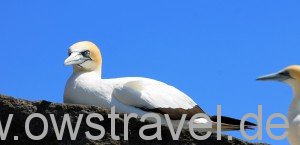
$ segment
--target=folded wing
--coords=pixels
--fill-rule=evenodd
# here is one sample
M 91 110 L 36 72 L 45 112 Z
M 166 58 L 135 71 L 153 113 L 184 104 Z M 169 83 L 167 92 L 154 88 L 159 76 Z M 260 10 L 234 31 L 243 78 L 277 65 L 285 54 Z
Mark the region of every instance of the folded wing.
M 163 114 L 168 114 L 171 119 L 180 119 L 183 114 L 187 114 L 187 118 L 190 119 L 194 114 L 199 113 L 205 113 L 194 101 L 185 94 L 177 89 L 164 83 L 157 81 L 149 79 L 143 79 L 141 80 L 129 81 L 122 86 L 115 89 L 113 93 L 113 97 L 117 98 L 121 102 L 127 105 L 130 105 L 143 110 Z

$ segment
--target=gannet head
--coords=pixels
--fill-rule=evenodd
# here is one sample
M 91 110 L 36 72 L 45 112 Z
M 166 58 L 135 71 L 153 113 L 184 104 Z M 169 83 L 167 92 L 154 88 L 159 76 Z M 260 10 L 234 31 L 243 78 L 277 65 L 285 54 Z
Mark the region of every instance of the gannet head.
M 288 67 L 278 72 L 271 74 L 267 75 L 257 78 L 257 80 L 262 81 L 278 81 L 287 83 L 293 87 L 299 87 L 300 85 L 300 66 L 298 65 L 293 65 Z
M 100 71 L 102 63 L 102 59 L 101 54 L 99 49 L 94 43 L 87 41 L 82 41 L 74 44 L 70 47 L 68 52 L 69 56 L 64 62 L 65 65 L 73 65 L 73 68 L 75 72 L 82 72 Z

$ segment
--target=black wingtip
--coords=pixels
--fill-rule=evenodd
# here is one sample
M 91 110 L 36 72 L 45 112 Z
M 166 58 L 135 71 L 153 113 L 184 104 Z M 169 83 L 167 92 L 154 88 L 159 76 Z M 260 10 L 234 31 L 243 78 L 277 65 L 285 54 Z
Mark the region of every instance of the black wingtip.
M 248 126 L 256 127 L 257 125 L 257 124 L 247 121 L 245 121 L 245 125 Z
M 235 125 L 240 125 L 241 121 L 241 120 L 236 119 L 224 116 L 221 116 L 221 122 L 223 123 Z M 246 120 L 244 124 L 246 129 L 250 129 L 250 126 L 253 130 L 255 128 L 252 128 L 257 126 L 257 124 L 247 121 Z M 217 116 L 211 116 L 210 119 L 215 122 L 217 122 Z
M 255 127 L 257 126 L 245 126 L 244 128 L 248 130 L 255 130 Z

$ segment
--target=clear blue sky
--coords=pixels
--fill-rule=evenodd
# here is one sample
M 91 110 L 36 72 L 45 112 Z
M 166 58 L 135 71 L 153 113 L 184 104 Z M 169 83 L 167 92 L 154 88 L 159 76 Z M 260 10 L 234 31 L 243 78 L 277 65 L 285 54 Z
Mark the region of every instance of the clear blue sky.
M 70 45 L 80 40 L 91 40 L 100 46 L 104 60 L 103 77 L 108 78 L 128 76 L 140 76 L 153 78 L 175 86 L 189 95 L 206 111 L 211 114 L 216 114 L 216 104 L 222 104 L 224 115 L 239 118 L 249 112 L 256 112 L 259 104 L 263 105 L 264 127 L 267 118 L 270 114 L 278 112 L 286 115 L 289 105 L 292 100 L 292 92 L 287 85 L 276 83 L 264 83 L 255 81 L 257 76 L 276 71 L 288 65 L 295 64 L 300 64 L 300 36 L 299 1 L 260 0 L 242 1 L 223 0 L 211 1 L 195 1 L 183 2 L 178 0 L 166 1 L 153 0 L 149 1 L 70 1 L 19 1 L 11 0 L 2 2 L 0 6 L 0 35 L 0 64 L 1 68 L 0 77 L 0 93 L 30 100 L 47 100 L 55 102 L 62 102 L 64 86 L 67 79 L 71 74 L 71 68 L 63 65 L 64 60 L 67 56 L 67 50 Z M 287 140 L 279 141 L 272 141 L 268 137 L 264 129 L 263 141 L 273 144 L 287 144 Z M 275 130 L 276 134 L 281 134 L 283 130 Z M 229 133 L 239 137 L 238 133 Z

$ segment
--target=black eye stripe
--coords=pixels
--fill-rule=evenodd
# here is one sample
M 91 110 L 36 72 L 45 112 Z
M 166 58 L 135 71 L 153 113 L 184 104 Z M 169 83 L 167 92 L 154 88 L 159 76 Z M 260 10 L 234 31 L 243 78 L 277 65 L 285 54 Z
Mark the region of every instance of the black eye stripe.
M 279 75 L 291 77 L 289 72 L 288 71 L 284 71 L 278 74 L 281 74 Z
M 90 56 L 90 51 L 88 50 L 84 50 L 86 51 L 78 52 L 79 53 L 84 57 L 90 59 L 88 60 L 92 60 Z M 68 54 L 69 56 L 73 53 L 78 51 L 71 52 L 69 49 Z
M 81 55 L 86 58 L 88 58 L 88 60 L 92 60 L 92 58 L 90 56 L 90 51 L 88 50 L 81 52 Z
M 90 55 L 90 51 L 88 50 L 84 51 L 80 53 L 85 57 L 88 57 L 89 59 Z

